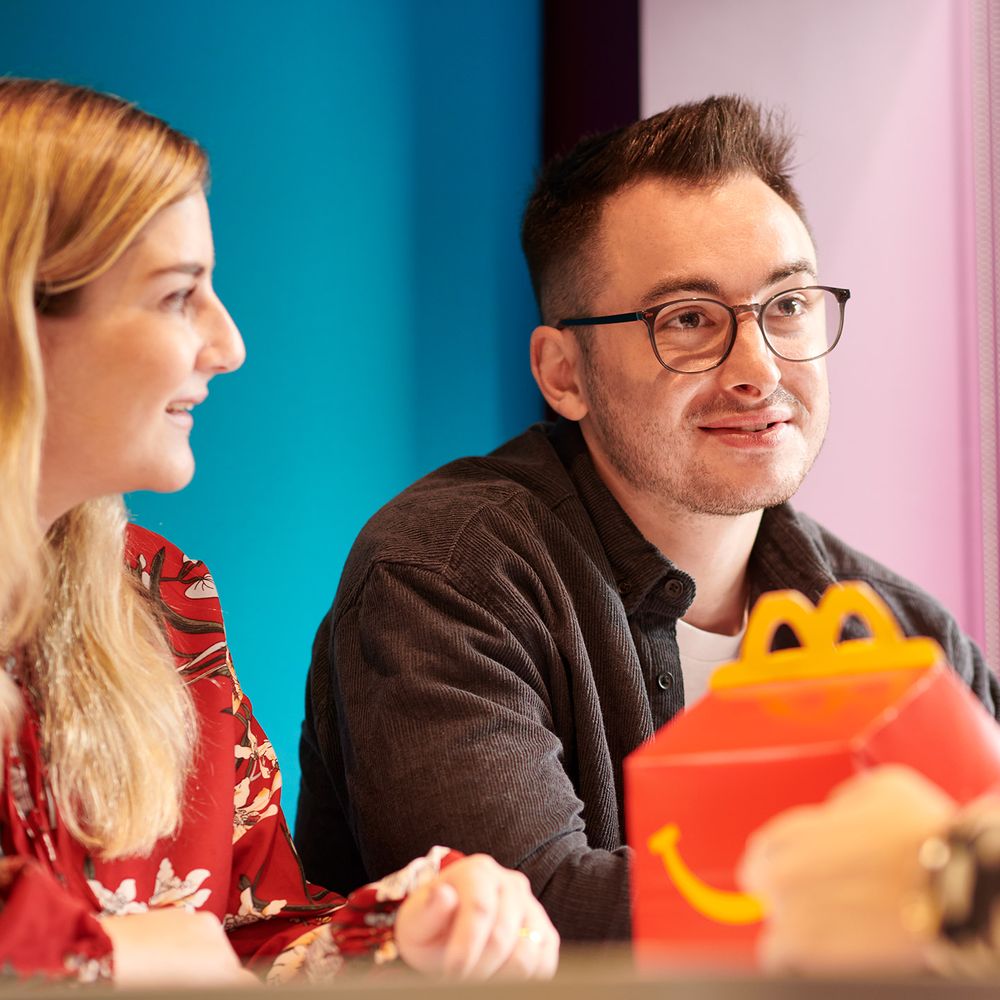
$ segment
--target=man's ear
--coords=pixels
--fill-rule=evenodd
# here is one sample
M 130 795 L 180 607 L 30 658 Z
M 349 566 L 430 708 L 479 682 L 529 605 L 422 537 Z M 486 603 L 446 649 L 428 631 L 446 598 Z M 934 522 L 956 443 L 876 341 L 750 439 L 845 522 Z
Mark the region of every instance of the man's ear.
M 533 375 L 546 401 L 555 412 L 568 419 L 577 421 L 586 416 L 589 407 L 583 387 L 582 372 L 582 357 L 575 334 L 570 330 L 541 325 L 532 332 L 530 344 L 531 367 Z

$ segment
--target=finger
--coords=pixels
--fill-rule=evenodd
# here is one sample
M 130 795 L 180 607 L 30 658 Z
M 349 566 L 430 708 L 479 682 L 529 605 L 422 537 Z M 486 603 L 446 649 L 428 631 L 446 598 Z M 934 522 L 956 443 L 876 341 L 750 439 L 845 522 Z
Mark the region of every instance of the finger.
M 554 973 L 558 960 L 559 936 L 541 905 L 534 897 L 527 879 L 521 878 L 515 886 L 521 905 L 521 913 L 515 946 L 499 970 L 498 975 L 504 978 L 550 978 Z
M 762 971 L 771 973 L 789 971 L 793 964 L 787 943 L 783 938 L 779 930 L 770 926 L 765 926 L 757 941 L 756 950 L 758 965 Z
M 497 907 L 492 927 L 477 963 L 470 971 L 471 976 L 478 979 L 485 979 L 491 977 L 507 964 L 513 957 L 521 952 L 521 946 L 524 941 L 522 931 L 525 927 L 526 917 L 526 905 L 529 899 L 526 879 L 518 873 L 504 872 L 499 882 L 497 894 Z
M 399 915 L 404 919 L 406 939 L 412 946 L 424 947 L 438 940 L 444 941 L 458 905 L 458 894 L 454 887 L 438 879 L 412 894 L 403 906 L 406 912 Z
M 519 934 L 517 943 L 497 972 L 497 978 L 505 980 L 520 980 L 532 978 L 535 974 L 542 957 L 542 935 L 536 928 L 525 926 L 523 932 Z
M 754 851 L 768 852 L 781 850 L 787 843 L 796 843 L 804 836 L 810 835 L 818 823 L 822 823 L 823 806 L 810 804 L 796 806 L 783 811 L 772 817 L 755 830 L 747 839 L 747 852 Z
M 910 790 L 918 789 L 923 786 L 937 787 L 932 785 L 920 774 L 907 766 L 896 764 L 883 764 L 860 772 L 843 781 L 834 788 L 828 797 L 829 802 L 850 802 L 856 799 L 863 801 L 870 797 L 881 798 L 884 789 L 900 788 Z
M 535 973 L 536 978 L 551 979 L 555 974 L 558 967 L 560 947 L 560 935 L 550 923 L 548 932 L 543 942 L 540 961 Z
M 241 969 L 239 975 L 235 977 L 235 985 L 244 988 L 263 988 L 263 983 L 258 976 L 245 969 Z
M 505 979 L 550 978 L 554 974 L 558 956 L 557 938 L 552 929 L 529 922 L 519 928 L 518 943 L 498 972 L 496 977 Z
M 735 873 L 736 884 L 742 891 L 756 895 L 763 895 L 767 885 L 767 866 L 762 856 L 761 850 L 756 849 L 752 852 L 748 849 L 738 863 Z
M 771 819 L 751 834 L 747 841 L 743 855 L 737 867 L 737 881 L 749 892 L 761 892 L 767 883 L 767 875 L 788 853 L 803 844 L 813 842 L 812 832 L 819 819 L 819 808 L 814 806 L 803 806 L 788 810 Z
M 443 969 L 446 974 L 462 977 L 468 977 L 478 962 L 494 925 L 498 903 L 497 894 L 498 888 L 495 878 L 481 877 L 483 868 L 479 867 L 479 877 L 466 879 L 463 875 L 459 884 L 452 883 L 458 891 L 458 902 L 444 954 Z

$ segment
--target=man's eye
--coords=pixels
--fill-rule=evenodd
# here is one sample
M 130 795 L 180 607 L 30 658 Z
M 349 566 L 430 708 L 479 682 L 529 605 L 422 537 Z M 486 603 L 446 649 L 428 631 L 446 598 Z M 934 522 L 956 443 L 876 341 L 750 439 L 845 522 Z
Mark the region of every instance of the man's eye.
M 691 311 L 680 314 L 673 319 L 673 324 L 683 328 L 696 328 L 702 324 L 703 316 L 699 313 Z
M 800 298 L 787 298 L 780 300 L 776 303 L 779 313 L 784 316 L 794 316 L 801 315 L 805 308 L 805 304 Z
M 710 320 L 703 311 L 695 309 L 686 309 L 661 315 L 659 325 L 665 329 L 693 330 L 705 326 Z
M 728 316 L 722 307 L 716 307 L 709 303 L 699 305 L 665 309 L 657 316 L 656 329 L 657 333 L 669 336 L 695 332 L 701 334 L 712 334 L 728 326 Z

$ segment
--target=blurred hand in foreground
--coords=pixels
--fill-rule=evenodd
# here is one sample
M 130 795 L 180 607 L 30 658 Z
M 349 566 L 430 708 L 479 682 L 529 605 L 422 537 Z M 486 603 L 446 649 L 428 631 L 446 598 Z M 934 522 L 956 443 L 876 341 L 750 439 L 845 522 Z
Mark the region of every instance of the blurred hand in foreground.
M 102 926 L 112 941 L 115 985 L 120 988 L 146 988 L 166 986 L 239 986 L 243 988 L 262 985 L 257 977 L 243 968 L 234 952 L 218 919 L 211 913 L 190 911 L 179 908 L 167 908 L 142 913 L 102 918 Z
M 471 979 L 485 979 L 492 976 L 516 978 L 551 978 L 558 963 L 559 936 L 522 874 L 504 868 L 486 855 L 472 855 L 449 866 L 429 884 L 416 891 L 401 905 L 396 918 L 395 934 L 401 957 L 412 967 L 422 972 Z
M 920 845 L 929 837 L 944 832 L 957 807 L 954 801 L 915 771 L 899 766 L 885 766 L 853 777 L 836 788 L 824 804 L 791 809 L 768 822 L 750 837 L 738 876 L 745 889 L 762 898 L 769 915 L 759 944 L 759 958 L 764 968 L 829 973 L 874 970 L 899 971 L 923 968 L 931 931 L 906 918 L 928 879 L 919 862 Z

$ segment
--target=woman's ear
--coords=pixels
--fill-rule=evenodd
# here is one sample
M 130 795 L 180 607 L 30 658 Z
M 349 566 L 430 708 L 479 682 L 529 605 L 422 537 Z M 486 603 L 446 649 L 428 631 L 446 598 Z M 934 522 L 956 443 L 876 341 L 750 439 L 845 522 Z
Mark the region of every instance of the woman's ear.
M 578 421 L 585 417 L 589 408 L 586 398 L 581 377 L 582 357 L 575 333 L 570 330 L 541 325 L 532 332 L 530 344 L 531 367 L 533 375 L 546 401 L 555 412 L 568 419 Z

